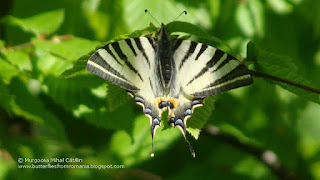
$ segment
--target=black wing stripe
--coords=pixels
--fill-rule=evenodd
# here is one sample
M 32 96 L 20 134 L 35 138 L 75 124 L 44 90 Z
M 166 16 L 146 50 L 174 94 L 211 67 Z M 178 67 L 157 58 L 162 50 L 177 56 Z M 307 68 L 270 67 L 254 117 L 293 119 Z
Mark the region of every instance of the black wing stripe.
M 135 50 L 132 45 L 131 40 L 132 39 L 125 39 L 125 40 L 127 44 L 130 48 L 132 52 L 133 52 L 136 57 L 137 55 L 137 54 Z
M 118 42 L 115 42 L 111 44 L 114 49 L 118 55 L 120 59 L 124 60 L 125 63 L 129 68 L 131 70 L 138 75 L 141 80 L 144 81 L 141 75 L 140 74 L 133 66 L 128 60 L 127 56 L 124 54 L 123 54 L 122 50 L 121 50 Z
M 115 61 L 120 65 L 123 66 L 116 57 L 111 50 L 110 51 L 109 45 L 107 45 L 102 48 L 105 49 L 108 53 L 109 54 L 110 54 Z
M 145 51 L 143 47 L 142 46 L 140 38 L 134 38 L 134 40 L 138 48 L 141 52 L 146 60 L 147 63 L 150 68 L 150 62 L 148 56 L 147 56 Z
M 230 60 L 235 59 L 235 58 L 228 54 L 225 60 L 220 64 L 219 65 L 214 71 L 217 71 L 218 70 L 226 64 L 229 63 Z
M 204 44 L 202 44 L 201 48 L 196 57 L 195 60 L 198 60 L 201 55 L 208 47 L 208 45 Z
M 104 69 L 117 76 L 127 81 L 130 81 L 127 79 L 121 74 L 109 65 L 103 58 L 100 54 L 99 51 L 95 53 L 91 56 L 89 60 L 92 61 L 103 68 Z
M 225 53 L 226 52 L 221 51 L 223 50 L 217 49 L 216 50 L 216 51 L 214 55 L 207 63 L 207 67 L 211 68 L 212 67 L 222 58 Z
M 248 70 L 245 66 L 241 64 L 241 65 L 238 66 L 234 69 L 225 75 L 216 80 L 203 89 L 207 89 L 208 88 L 213 87 L 226 82 L 236 78 L 239 77 L 246 75 L 249 75 L 250 74 Z
M 126 78 L 117 71 L 113 69 L 110 65 L 106 63 L 98 52 L 95 52 L 90 58 L 86 66 L 87 70 L 92 73 L 100 77 L 124 88 L 131 91 L 137 91 L 140 89 L 130 83 Z
M 149 82 L 152 92 L 155 92 L 154 89 L 150 76 L 149 78 Z
M 189 48 L 187 52 L 181 61 L 181 62 L 179 66 L 179 70 L 181 69 L 186 61 L 195 50 L 197 45 L 197 43 L 192 41 L 191 42 Z
M 177 39 L 174 43 L 173 49 L 175 52 L 176 48 L 177 50 L 178 48 L 181 44 L 183 40 L 179 39 Z
M 150 37 L 146 37 L 151 45 L 152 45 L 152 46 L 155 51 L 155 44 L 154 39 Z
M 236 80 L 233 82 L 223 85 L 219 87 L 214 87 L 210 89 L 198 92 L 191 94 L 193 96 L 199 98 L 204 98 L 208 96 L 211 96 L 217 94 L 233 89 L 244 86 L 252 84 L 253 82 L 252 78 L 248 76 L 249 77 L 237 80 Z
M 200 77 L 204 74 L 218 62 L 222 57 L 225 53 L 222 51 L 218 49 L 216 49 L 216 51 L 212 58 L 206 63 L 206 66 L 202 69 L 201 70 L 198 74 L 187 83 L 187 85 L 191 84 L 192 82 Z

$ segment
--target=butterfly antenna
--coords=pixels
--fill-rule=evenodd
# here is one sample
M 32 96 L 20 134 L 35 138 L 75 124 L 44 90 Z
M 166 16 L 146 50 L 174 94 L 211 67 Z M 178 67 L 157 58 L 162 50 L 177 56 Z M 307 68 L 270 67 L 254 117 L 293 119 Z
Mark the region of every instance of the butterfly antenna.
M 147 13 L 158 23 L 161 27 L 161 25 L 152 15 L 147 9 L 145 9 L 145 13 Z
M 187 11 L 184 11 L 180 13 L 178 17 L 173 20 L 172 22 L 176 21 L 179 17 L 183 14 L 187 15 Z

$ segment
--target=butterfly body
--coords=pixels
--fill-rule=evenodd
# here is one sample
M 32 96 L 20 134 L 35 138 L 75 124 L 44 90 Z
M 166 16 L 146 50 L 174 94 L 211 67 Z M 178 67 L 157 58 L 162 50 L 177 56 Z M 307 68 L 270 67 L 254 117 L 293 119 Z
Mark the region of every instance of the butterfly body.
M 188 40 L 176 39 L 172 39 L 163 23 L 158 33 L 157 38 L 147 37 L 140 37 L 122 40 L 107 45 L 97 50 L 89 59 L 87 65 L 87 69 L 91 72 L 125 89 L 133 95 L 137 104 L 142 106 L 145 115 L 149 117 L 152 137 L 152 140 L 158 127 L 161 126 L 161 115 L 165 110 L 169 109 L 169 124 L 180 129 L 184 137 L 186 138 L 187 119 L 192 116 L 193 110 L 203 104 L 202 100 L 206 97 L 227 91 L 232 89 L 251 84 L 253 81 L 248 69 L 235 58 L 228 54 L 218 49 L 208 45 Z M 195 155 L 188 141 L 186 141 L 193 155 Z

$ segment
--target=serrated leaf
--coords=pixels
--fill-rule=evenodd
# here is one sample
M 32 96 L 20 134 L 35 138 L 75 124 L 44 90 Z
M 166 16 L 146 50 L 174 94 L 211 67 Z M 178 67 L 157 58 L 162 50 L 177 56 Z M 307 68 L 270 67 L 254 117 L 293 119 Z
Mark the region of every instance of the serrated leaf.
M 64 10 L 60 9 L 61 10 L 56 10 L 48 12 L 41 13 L 27 18 L 19 18 L 11 16 L 7 16 L 1 21 L 3 22 L 10 25 L 14 25 L 19 27 L 26 31 L 30 32 L 36 35 L 36 36 L 40 36 L 42 34 L 48 35 L 53 33 L 54 32 L 59 28 L 63 21 L 64 17 Z
M 100 78 L 93 76 L 85 76 L 77 76 L 69 79 L 65 79 L 60 77 L 49 76 L 45 77 L 44 82 L 47 90 L 46 94 L 52 98 L 55 103 L 65 108 L 69 112 L 78 118 L 85 120 L 89 123 L 95 126 L 100 128 L 111 129 L 117 129 L 125 130 L 129 133 L 131 133 L 132 127 L 132 120 L 135 116 L 133 109 L 134 108 L 133 104 L 118 104 L 116 109 L 114 109 L 111 113 L 108 108 L 109 106 L 108 102 L 107 97 L 102 97 L 93 92 L 92 89 L 97 88 L 101 86 L 106 86 L 104 80 Z M 121 95 L 127 95 L 125 93 Z
M 150 26 L 146 28 L 141 30 L 137 30 L 130 34 L 125 35 L 121 35 L 103 44 L 98 46 L 88 54 L 84 55 L 77 60 L 72 68 L 65 71 L 60 75 L 65 78 L 70 78 L 86 72 L 86 64 L 90 56 L 98 49 L 106 45 L 116 41 L 123 40 L 121 39 L 133 38 L 141 36 L 147 33 L 151 33 L 155 31 L 157 28 L 152 25 L 154 24 L 150 24 Z
M 195 109 L 193 115 L 187 121 L 187 131 L 196 139 L 198 139 L 201 130 L 206 124 L 214 108 L 214 102 L 216 101 L 217 97 L 218 96 L 209 96 L 211 97 L 207 97 L 204 102 L 204 106 L 203 107 L 199 107 Z
M 311 83 L 308 79 L 303 76 L 303 74 L 299 68 L 291 58 L 286 56 L 278 55 L 271 52 L 266 51 L 260 48 L 252 42 L 249 42 L 247 47 L 248 49 L 248 55 L 249 60 L 255 61 L 255 67 L 257 71 L 266 74 L 271 75 L 283 79 L 295 82 L 304 85 L 315 88 L 320 89 L 319 84 Z M 270 81 L 275 84 L 276 84 L 285 89 L 289 91 L 310 101 L 320 104 L 320 95 L 300 88 L 291 85 L 276 81 Z
M 113 111 L 122 105 L 128 103 L 128 101 L 132 99 L 124 89 L 119 87 L 120 86 L 115 85 L 112 83 L 107 81 L 107 97 L 109 109 L 109 111 Z
M 63 106 L 67 110 L 72 112 L 73 110 L 77 109 L 79 105 L 84 105 L 91 109 L 95 110 L 106 105 L 106 101 L 105 103 L 104 100 L 97 97 L 91 93 L 90 88 L 98 87 L 100 85 L 105 81 L 102 79 L 96 79 L 92 76 L 79 76 L 69 79 L 64 79 L 60 77 L 55 77 L 51 75 L 44 78 L 43 84 L 46 85 L 46 94 L 54 99 L 56 103 Z

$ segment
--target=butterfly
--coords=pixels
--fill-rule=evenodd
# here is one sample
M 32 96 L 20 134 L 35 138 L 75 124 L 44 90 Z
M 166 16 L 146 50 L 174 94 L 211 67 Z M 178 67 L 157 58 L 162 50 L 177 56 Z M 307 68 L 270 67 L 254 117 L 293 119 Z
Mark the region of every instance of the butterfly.
M 156 38 L 152 37 L 140 37 L 125 39 L 108 44 L 94 52 L 89 59 L 86 66 L 87 70 L 94 74 L 123 88 L 132 95 L 136 103 L 142 106 L 144 114 L 149 117 L 152 140 L 152 156 L 154 155 L 153 150 L 153 141 L 157 128 L 161 126 L 161 116 L 164 111 L 168 110 L 168 122 L 171 126 L 178 127 L 181 131 L 184 137 L 193 157 L 195 157 L 195 153 L 186 137 L 187 119 L 191 117 L 195 108 L 203 105 L 204 100 L 206 97 L 215 95 L 236 88 L 252 84 L 253 80 L 247 67 L 234 57 L 217 48 L 202 43 L 176 38 L 172 38 L 166 29 L 166 27 L 163 23 L 157 32 Z

